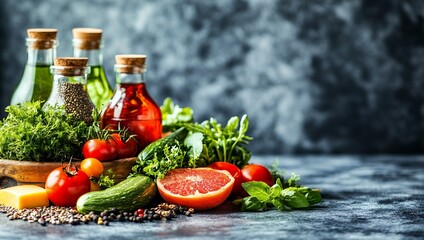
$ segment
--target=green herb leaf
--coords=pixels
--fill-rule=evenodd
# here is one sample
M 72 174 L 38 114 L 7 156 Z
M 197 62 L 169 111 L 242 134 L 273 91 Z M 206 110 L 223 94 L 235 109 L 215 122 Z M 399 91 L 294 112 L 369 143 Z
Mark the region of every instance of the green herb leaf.
M 288 189 L 284 189 L 281 194 L 286 204 L 292 208 L 304 208 L 309 207 L 310 204 L 309 203 L 306 197 L 302 194 L 300 192 Z
M 283 188 L 277 183 L 275 184 L 271 187 L 271 197 L 276 198 L 274 197 L 279 197 L 281 194 Z M 278 178 L 277 181 L 279 180 Z M 281 185 L 281 180 L 280 183 Z
M 282 211 L 287 210 L 288 210 L 281 198 L 273 198 L 271 201 L 272 205 L 278 209 Z
M 253 181 L 249 182 L 246 182 L 242 184 L 242 186 L 250 196 L 254 197 L 261 201 L 267 201 L 271 196 L 271 189 L 266 183 L 257 181 Z
M 174 104 L 171 98 L 166 98 L 163 103 L 161 107 L 162 119 L 163 132 L 175 131 L 176 130 L 181 127 L 184 123 L 189 123 L 193 122 L 193 112 L 191 108 L 187 107 L 181 108 L 177 105 Z
M 318 203 L 321 202 L 321 195 L 319 190 L 312 190 L 310 191 L 305 195 L 310 205 L 313 205 Z
M 245 134 L 247 132 L 249 123 L 248 118 L 246 114 L 244 114 L 241 119 L 241 123 L 239 133 L 239 137 L 243 137 Z
M 298 186 L 298 182 L 300 181 L 300 176 L 296 173 L 292 173 L 291 177 L 287 180 L 288 185 L 289 187 L 293 187 Z
M 225 126 L 226 131 L 230 132 L 234 132 L 237 128 L 239 123 L 239 121 L 238 117 L 235 116 L 235 117 L 230 118 L 227 123 L 226 128 Z
M 282 183 L 280 178 L 277 178 L 276 183 L 279 187 L 280 186 L 281 189 L 285 188 L 284 187 Z
M 241 211 L 251 211 L 255 212 L 259 211 L 263 211 L 267 210 L 267 205 L 266 203 L 261 201 L 255 197 L 245 197 L 247 198 L 243 198 L 243 199 L 241 207 Z
M 112 169 L 110 169 L 106 172 L 101 174 L 97 182 L 99 185 L 101 189 L 105 189 L 114 186 L 116 183 L 116 177 Z
M 196 132 L 191 134 L 185 139 L 184 143 L 185 145 L 186 146 L 190 148 L 190 149 L 188 153 L 191 158 L 195 159 L 199 158 L 203 150 L 203 139 L 204 137 L 202 133 Z

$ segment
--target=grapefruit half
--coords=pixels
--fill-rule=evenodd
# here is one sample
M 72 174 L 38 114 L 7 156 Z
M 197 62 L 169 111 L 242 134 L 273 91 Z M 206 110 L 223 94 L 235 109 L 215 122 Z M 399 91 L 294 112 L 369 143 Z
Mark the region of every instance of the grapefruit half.
M 180 205 L 192 208 L 196 210 L 206 210 L 214 208 L 223 203 L 231 193 L 235 180 L 229 172 L 222 170 L 217 170 L 210 168 L 178 168 L 168 172 L 163 179 L 157 179 L 157 186 L 160 194 L 165 201 L 173 204 Z

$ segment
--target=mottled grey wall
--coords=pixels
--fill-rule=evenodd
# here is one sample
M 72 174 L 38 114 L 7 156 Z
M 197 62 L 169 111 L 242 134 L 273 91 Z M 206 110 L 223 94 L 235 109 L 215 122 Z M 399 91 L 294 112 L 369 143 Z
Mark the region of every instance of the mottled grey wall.
M 368 0 L 349 1 L 337 0 L 308 1 L 300 0 L 285 1 L 281 0 L 199 1 L 190 0 L 126 1 L 101 0 L 91 1 L 28 1 L 0 0 L 1 60 L 1 109 L 6 106 L 20 77 L 26 57 L 25 48 L 26 27 L 54 27 L 59 29 L 59 56 L 71 55 L 71 28 L 76 27 L 99 27 L 104 29 L 105 51 L 105 65 L 110 82 L 114 86 L 113 66 L 114 54 L 131 53 L 146 53 L 149 57 L 148 88 L 159 104 L 168 95 L 179 104 L 193 107 L 197 121 L 213 117 L 223 121 L 234 115 L 248 114 L 250 118 L 250 134 L 255 138 L 251 146 L 253 153 L 321 152 L 352 153 L 424 153 L 423 95 L 424 91 L 424 1 Z

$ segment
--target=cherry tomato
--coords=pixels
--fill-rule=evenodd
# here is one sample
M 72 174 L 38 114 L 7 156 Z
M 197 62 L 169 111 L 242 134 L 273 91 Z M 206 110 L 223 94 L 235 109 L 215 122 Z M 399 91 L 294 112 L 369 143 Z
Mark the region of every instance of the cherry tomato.
M 99 139 L 92 139 L 87 141 L 84 145 L 82 151 L 85 159 L 86 158 L 95 158 L 99 160 L 100 161 L 106 161 L 115 159 L 117 155 L 117 150 L 114 144 L 112 144 L 108 141 Z
M 126 142 L 122 141 L 121 136 L 117 133 L 113 133 L 112 135 L 111 133 L 111 138 L 109 141 L 110 143 L 115 144 L 115 146 L 117 150 L 117 158 L 119 159 L 132 157 L 136 156 L 138 148 L 137 141 L 133 138 L 129 138 Z
M 243 190 L 242 185 L 242 177 L 241 170 L 235 165 L 231 163 L 225 162 L 215 162 L 208 166 L 211 168 L 219 170 L 225 170 L 229 172 L 235 179 L 234 185 L 232 191 L 232 195 L 235 196 L 236 196 Z
M 91 181 L 90 191 L 97 191 L 101 190 L 101 188 L 98 183 L 93 182 Z
M 241 169 L 242 179 L 243 182 L 256 181 L 260 181 L 264 182 L 270 186 L 274 185 L 274 180 L 272 175 L 270 171 L 264 166 L 257 164 L 248 164 Z
M 98 178 L 103 172 L 104 170 L 103 164 L 98 160 L 94 158 L 87 158 L 82 161 L 80 166 L 82 171 L 84 172 L 90 177 Z
M 47 192 L 49 198 L 55 205 L 60 206 L 74 207 L 79 197 L 84 194 L 90 191 L 90 186 L 91 182 L 88 176 L 82 171 L 81 171 L 74 166 L 66 166 L 62 167 L 59 167 L 53 170 L 48 176 L 45 184 L 45 188 Z

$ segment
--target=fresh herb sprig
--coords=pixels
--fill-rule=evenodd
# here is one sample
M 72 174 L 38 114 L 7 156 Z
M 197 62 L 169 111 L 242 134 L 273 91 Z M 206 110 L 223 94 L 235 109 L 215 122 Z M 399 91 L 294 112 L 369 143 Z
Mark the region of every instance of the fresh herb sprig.
M 155 169 L 155 176 L 166 174 L 169 169 L 163 166 L 169 165 L 170 166 L 178 165 L 182 167 L 198 167 L 207 166 L 214 162 L 220 161 L 229 162 L 234 164 L 241 168 L 247 164 L 251 157 L 251 153 L 247 146 L 252 137 L 247 135 L 249 123 L 247 115 L 243 115 L 241 119 L 236 116 L 230 118 L 224 127 L 216 119 L 212 118 L 206 121 L 199 123 L 193 121 L 193 110 L 188 107 L 180 107 L 172 102 L 172 98 L 166 98 L 161 106 L 162 118 L 163 132 L 174 131 L 182 127 L 190 131 L 184 142 L 173 143 L 167 147 L 172 149 L 173 145 L 177 145 L 172 152 L 168 149 L 165 155 L 161 154 L 153 159 L 146 159 L 151 162 L 147 164 L 142 162 L 144 168 L 150 172 Z M 180 158 L 172 160 L 177 151 L 181 151 L 178 154 Z M 164 146 L 160 146 L 159 152 L 165 152 Z M 181 156 L 185 157 L 181 164 Z M 151 167 L 147 166 L 152 163 Z
M 41 101 L 29 102 L 7 107 L 8 116 L 4 119 L 0 121 L 0 158 L 14 160 L 43 161 L 49 162 L 56 161 L 66 161 L 72 156 L 77 157 L 81 157 L 81 146 L 88 138 L 88 125 L 81 121 L 76 120 L 72 115 L 64 114 L 65 111 L 63 107 L 47 105 L 43 109 Z
M 235 203 L 239 204 L 241 200 L 241 211 L 265 211 L 272 207 L 282 211 L 286 210 L 306 208 L 317 203 L 321 202 L 321 195 L 319 190 L 301 186 L 284 188 L 284 186 L 280 179 L 278 178 L 275 184 L 271 187 L 265 183 L 255 181 L 243 183 L 242 186 L 250 196 L 244 198 L 240 200 L 236 200 Z
M 214 162 L 220 161 L 229 162 L 234 164 L 241 168 L 242 167 L 247 164 L 251 157 L 251 153 L 246 146 L 252 138 L 252 137 L 246 135 L 249 123 L 247 115 L 246 114 L 242 116 L 241 120 L 236 116 L 230 118 L 224 128 L 214 117 L 207 121 L 201 123 L 183 124 L 183 127 L 195 133 L 201 133 L 203 136 L 203 148 L 199 157 L 200 165 L 206 166 Z
M 155 151 L 152 157 L 143 157 L 143 152 L 141 153 L 132 169 L 132 175 L 141 173 L 154 178 L 163 178 L 167 172 L 176 168 L 191 167 L 198 167 L 198 160 L 202 147 L 202 136 L 200 133 L 196 133 L 186 136 L 187 130 L 181 129 L 172 134 L 184 134 L 186 140 L 182 143 L 175 139 L 164 145 L 158 144 L 160 147 L 160 151 Z M 173 138 L 173 135 L 169 135 L 164 138 Z M 150 151 L 149 147 L 142 151 Z
M 300 187 L 299 181 L 300 183 L 300 178 L 299 174 L 293 172 L 290 177 L 286 180 L 285 176 L 285 172 L 281 170 L 280 169 L 278 165 L 279 162 L 276 159 L 270 168 L 269 166 L 269 169 L 273 177 L 273 179 L 280 179 L 282 183 L 284 188 L 293 187 Z
M 105 189 L 114 186 L 116 183 L 116 178 L 115 174 L 112 169 L 109 169 L 109 170 L 101 174 L 100 176 L 96 181 L 99 185 L 101 189 Z
M 168 132 L 172 132 L 178 129 L 185 123 L 192 123 L 193 121 L 193 111 L 192 109 L 188 107 L 184 107 L 182 108 L 177 105 L 173 103 L 172 99 L 168 97 L 164 99 L 163 105 L 160 107 L 162 115 L 162 130 L 164 133 Z
M 185 158 L 188 153 L 182 148 L 178 142 L 174 145 L 167 145 L 163 147 L 164 156 L 161 160 L 156 153 L 153 159 L 143 162 L 141 166 L 134 166 L 133 169 L 136 172 L 138 172 L 137 168 L 141 168 L 142 172 L 148 176 L 156 178 L 163 178 L 167 172 L 176 168 L 180 167 L 184 167 L 186 166 L 185 162 Z

